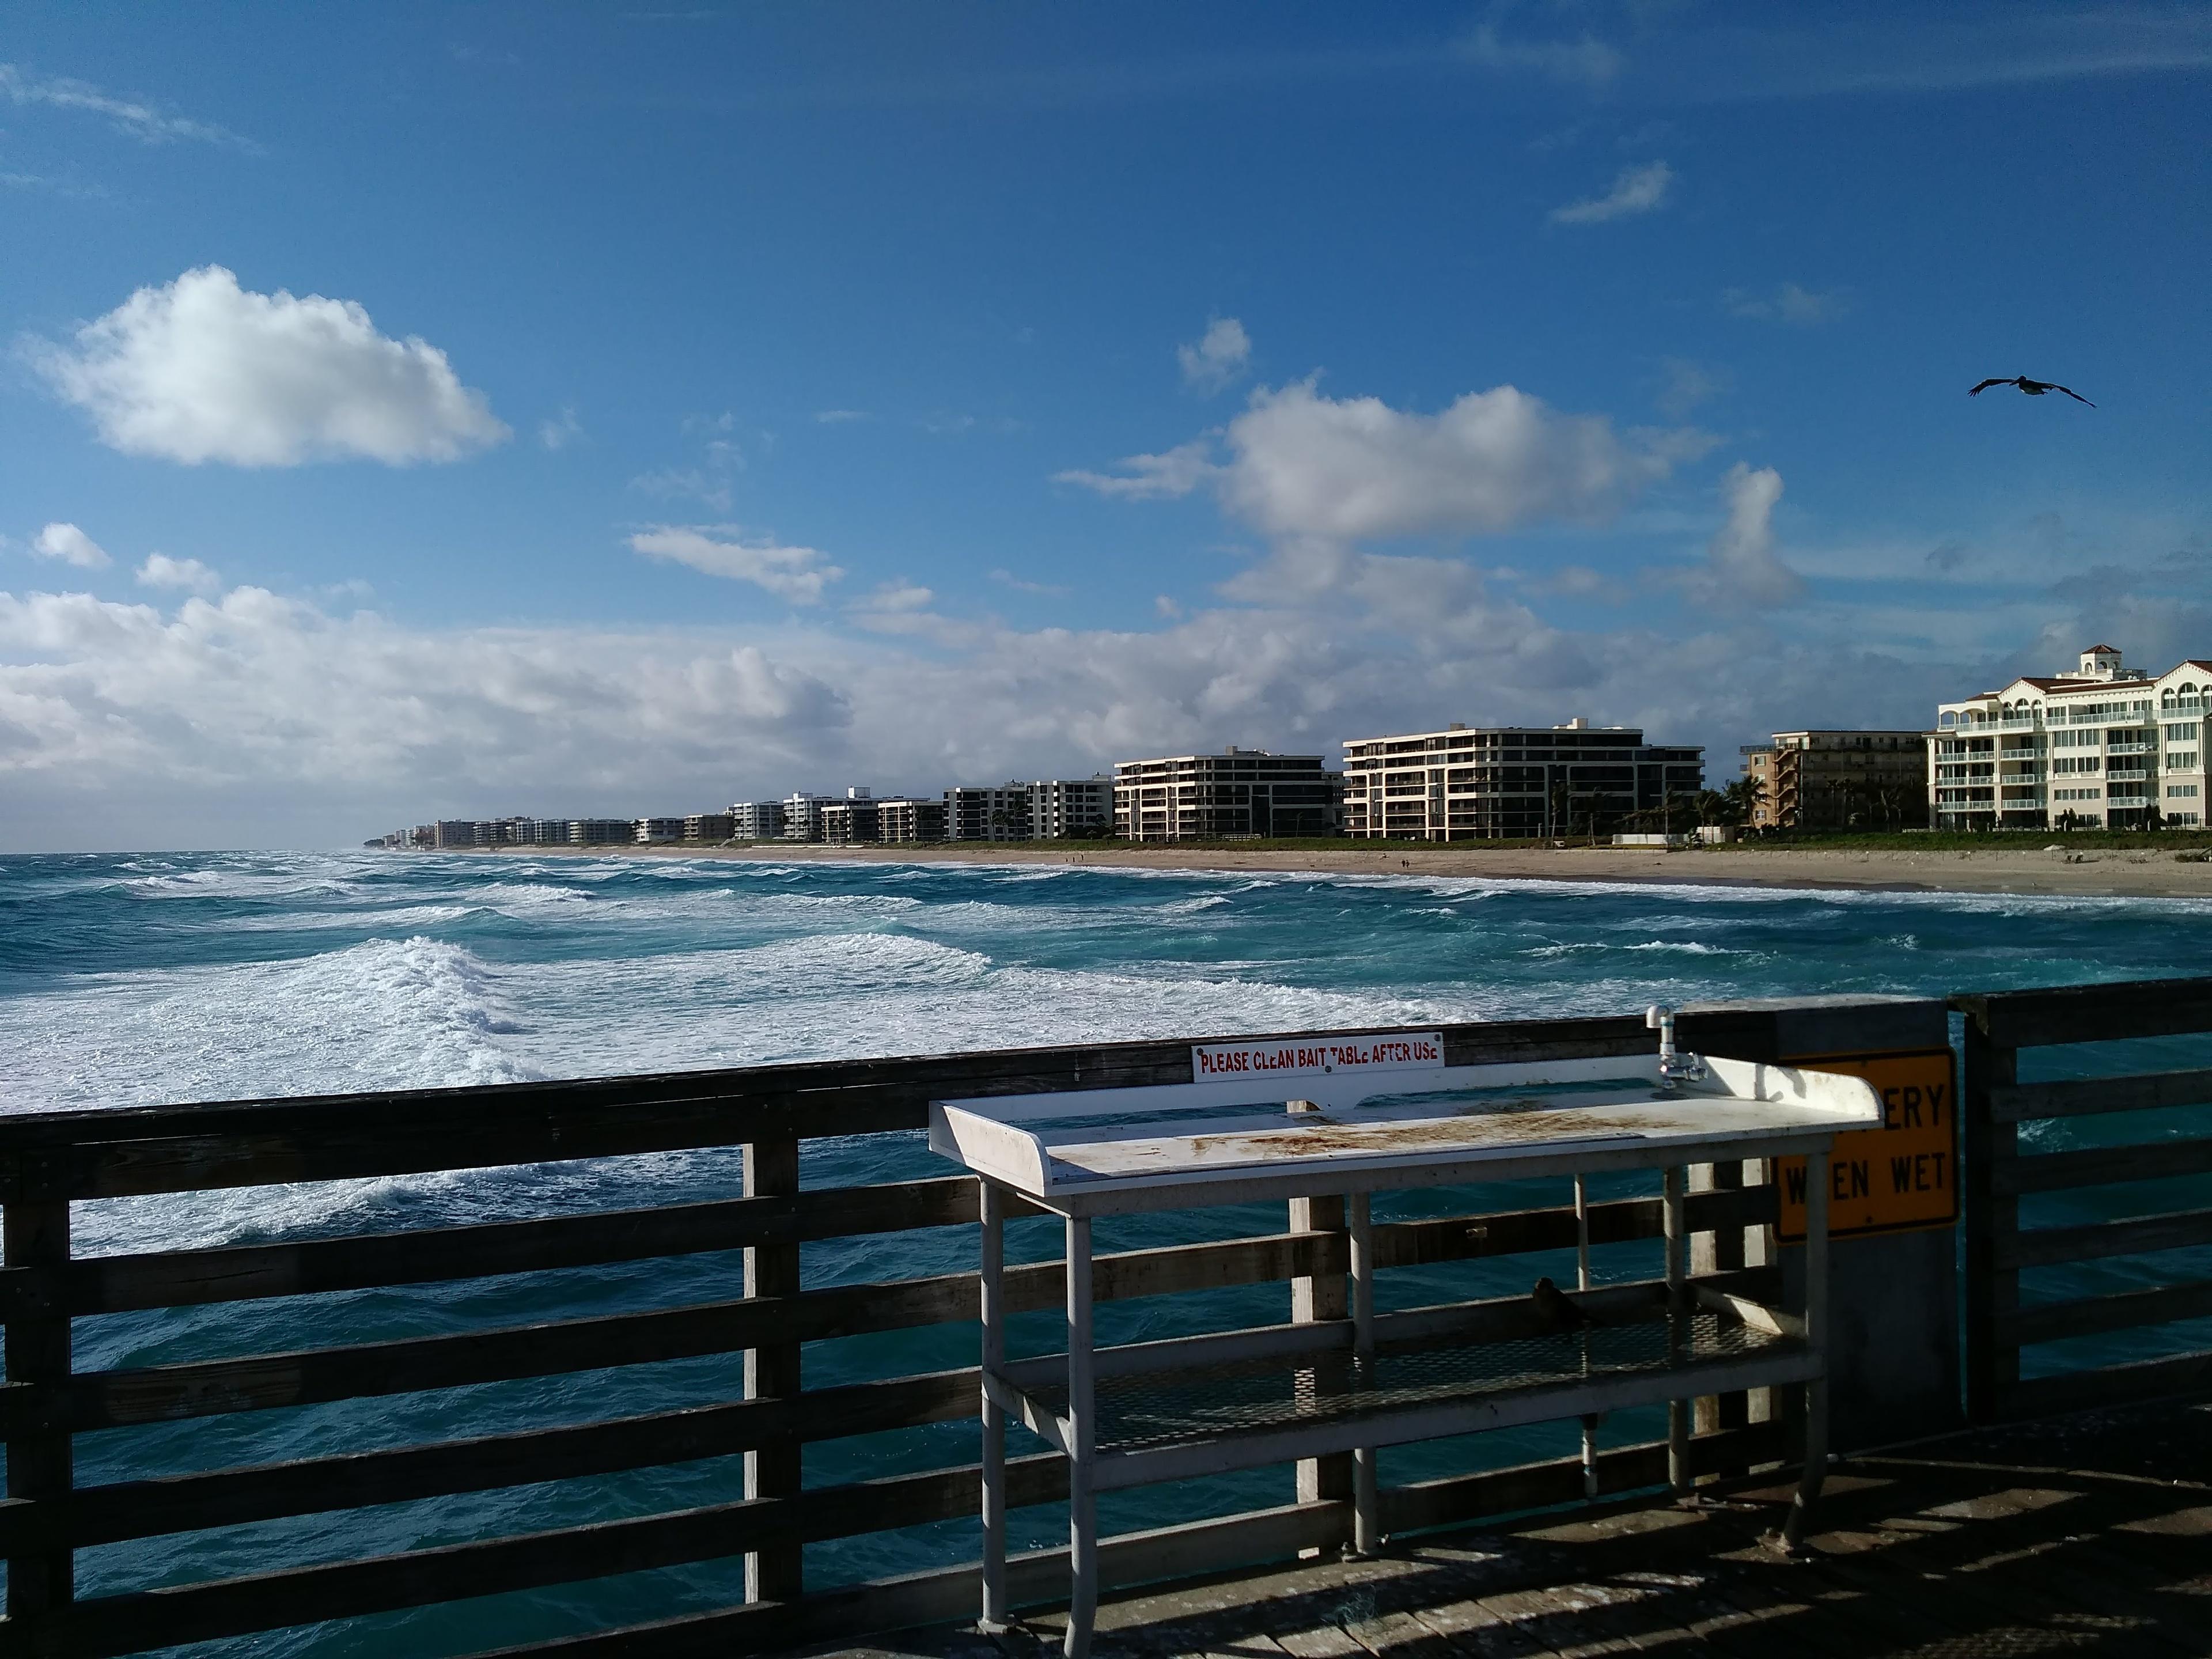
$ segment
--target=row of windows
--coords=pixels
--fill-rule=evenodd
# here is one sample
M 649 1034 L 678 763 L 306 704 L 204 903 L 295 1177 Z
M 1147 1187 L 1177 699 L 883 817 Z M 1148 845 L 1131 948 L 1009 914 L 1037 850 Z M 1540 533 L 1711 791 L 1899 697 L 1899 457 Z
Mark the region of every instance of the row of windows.
M 2199 786 L 2194 783 L 2185 784 L 2171 784 L 2166 787 L 2166 794 L 2168 799 L 2196 799 L 2199 793 Z

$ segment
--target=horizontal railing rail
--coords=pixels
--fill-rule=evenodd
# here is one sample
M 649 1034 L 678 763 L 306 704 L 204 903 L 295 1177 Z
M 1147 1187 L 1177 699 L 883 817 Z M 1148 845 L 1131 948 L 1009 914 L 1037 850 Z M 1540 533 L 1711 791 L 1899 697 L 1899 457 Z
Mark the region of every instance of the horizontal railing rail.
M 2115 1144 L 2024 1152 L 2020 1139 L 2021 1125 L 2212 1103 L 2212 1068 L 2020 1082 L 2021 1050 L 2212 1033 L 2212 981 L 2191 978 L 1954 997 L 1951 1006 L 1966 1017 L 1964 1074 L 1966 1390 L 1969 1417 L 1978 1422 L 2018 1419 L 2212 1386 L 2212 1349 L 2064 1370 L 2022 1379 L 2022 1348 L 2212 1317 L 2212 1273 L 2168 1266 L 2166 1285 L 2022 1303 L 2021 1274 L 2212 1244 L 2212 1206 L 2130 1218 L 2022 1228 L 2021 1199 L 2212 1174 L 2212 1137 L 2164 1135 Z
M 534 1652 L 757 1651 L 965 1609 L 974 1598 L 973 1563 L 860 1585 L 807 1590 L 803 1547 L 976 1516 L 978 1466 L 946 1458 L 941 1426 L 974 1419 L 980 1377 L 966 1366 L 806 1386 L 802 1346 L 971 1323 L 979 1311 L 973 1270 L 801 1285 L 801 1247 L 976 1226 L 979 1188 L 967 1175 L 801 1189 L 800 1143 L 920 1129 L 932 1098 L 1192 1081 L 1190 1040 L 754 1067 L 653 1077 L 18 1115 L 0 1120 L 0 1315 L 7 1331 L 0 1416 L 9 1471 L 0 1537 L 9 1574 L 0 1646 L 28 1653 L 95 1656 L 744 1557 L 749 1597 L 717 1612 L 538 1644 Z M 741 1150 L 746 1195 L 330 1237 L 86 1255 L 72 1244 L 72 1206 L 92 1200 L 623 1158 L 683 1150 Z M 744 1492 L 557 1525 L 469 1520 L 458 1540 L 85 1594 L 77 1583 L 78 1553 L 262 1523 L 660 1471 L 743 1456 Z M 506 1289 L 550 1275 L 744 1252 L 744 1291 L 648 1306 L 603 1297 L 584 1311 L 344 1340 L 346 1297 L 401 1307 L 441 1286 L 489 1286 L 488 1308 L 525 1305 Z M 1301 1200 L 1287 1229 L 1100 1255 L 1093 1280 L 1098 1301 L 1341 1282 L 1350 1260 L 1340 1218 Z M 1173 1576 L 1344 1541 L 1351 1505 L 1324 1491 L 1301 1500 L 1109 1540 L 1107 1582 Z M 1376 1225 L 1377 1265 L 1408 1269 L 1575 1249 L 1578 1218 L 1567 1206 L 1453 1213 Z M 1576 1457 L 1400 1485 L 1384 1495 L 1385 1524 L 1403 1531 L 1583 1498 L 1586 1470 Z M 1647 1056 L 1656 1040 L 1639 1017 L 1444 1026 L 1447 1063 L 1469 1065 Z M 348 1446 L 342 1428 L 309 1456 L 256 1415 L 410 1395 L 433 1403 L 485 1385 L 510 1389 L 460 1417 L 416 1412 L 406 1444 Z M 547 1378 L 651 1376 L 720 1356 L 732 1362 L 702 1399 L 633 1394 L 588 1421 L 543 1421 Z M 806 1486 L 805 1450 L 887 1434 L 933 1466 Z M 1739 1419 L 1697 1440 L 1698 1468 L 1728 1473 L 1787 1456 L 1788 1425 Z M 1775 1188 L 1754 1184 L 1693 1194 L 1691 1228 L 1735 1238 L 1776 1220 Z M 1662 1200 L 1638 1196 L 1590 1203 L 1582 1226 L 1595 1247 L 1661 1238 Z M 1717 1011 L 1684 1016 L 1686 1042 L 1761 1059 L 1770 1015 Z M 1663 1481 L 1664 1443 L 1607 1449 L 1595 1465 L 1601 1492 Z M 1045 1260 L 1009 1268 L 1006 1292 L 1015 1312 L 1060 1305 L 1061 1265 Z M 147 1319 L 190 1310 L 193 1346 L 104 1340 L 105 1321 Z M 1010 1466 L 1016 1506 L 1063 1500 L 1065 1463 L 1049 1454 Z M 1453 1304 L 1462 1328 L 1511 1334 L 1528 1320 L 1526 1296 Z M 1771 1268 L 1743 1267 L 1741 1251 L 1711 1283 L 1771 1295 Z M 1015 1585 L 1052 1583 L 1055 1551 L 1018 1561 Z M 81 1462 L 79 1437 L 104 1437 Z

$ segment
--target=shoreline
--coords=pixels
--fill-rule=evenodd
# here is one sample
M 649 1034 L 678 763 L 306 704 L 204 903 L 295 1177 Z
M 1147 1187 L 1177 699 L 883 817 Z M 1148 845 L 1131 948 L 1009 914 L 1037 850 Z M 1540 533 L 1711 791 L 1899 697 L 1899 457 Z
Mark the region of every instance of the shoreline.
M 930 843 L 887 847 L 774 842 L 740 847 L 677 844 L 577 848 L 556 846 L 458 849 L 500 856 L 670 857 L 782 862 L 808 861 L 1100 867 L 1224 873 L 1274 872 L 1474 877 L 1494 879 L 2043 896 L 2212 898 L 2212 863 L 2178 864 L 2170 852 L 2089 851 L 2069 855 L 2021 848 L 1944 852 L 1716 847 L 1679 850 L 1601 847 L 1486 849 L 1464 843 L 1414 850 L 1182 848 L 1157 844 L 1073 841 L 1059 842 Z

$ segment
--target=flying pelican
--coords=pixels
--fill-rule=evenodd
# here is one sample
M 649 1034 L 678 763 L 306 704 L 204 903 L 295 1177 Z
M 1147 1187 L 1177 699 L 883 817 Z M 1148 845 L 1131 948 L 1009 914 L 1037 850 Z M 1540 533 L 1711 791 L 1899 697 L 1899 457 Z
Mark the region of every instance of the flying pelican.
M 2008 378 L 2002 377 L 1985 380 L 1971 389 L 1968 395 L 1975 396 L 1989 387 L 2001 385 L 2015 386 L 2026 395 L 2039 397 L 2054 391 L 2059 392 L 2093 408 L 2094 404 L 2064 386 L 2055 383 L 2037 381 L 2023 375 Z

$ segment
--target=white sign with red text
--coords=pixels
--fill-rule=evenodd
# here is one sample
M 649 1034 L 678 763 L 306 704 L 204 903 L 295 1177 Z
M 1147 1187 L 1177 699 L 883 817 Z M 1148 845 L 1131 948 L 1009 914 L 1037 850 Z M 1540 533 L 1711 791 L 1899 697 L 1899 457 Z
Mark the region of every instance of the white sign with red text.
M 1197 1044 L 1192 1048 L 1194 1082 L 1244 1079 L 1271 1081 L 1332 1076 L 1364 1076 L 1404 1070 L 1434 1070 L 1445 1065 L 1440 1032 L 1335 1036 L 1298 1040 Z

